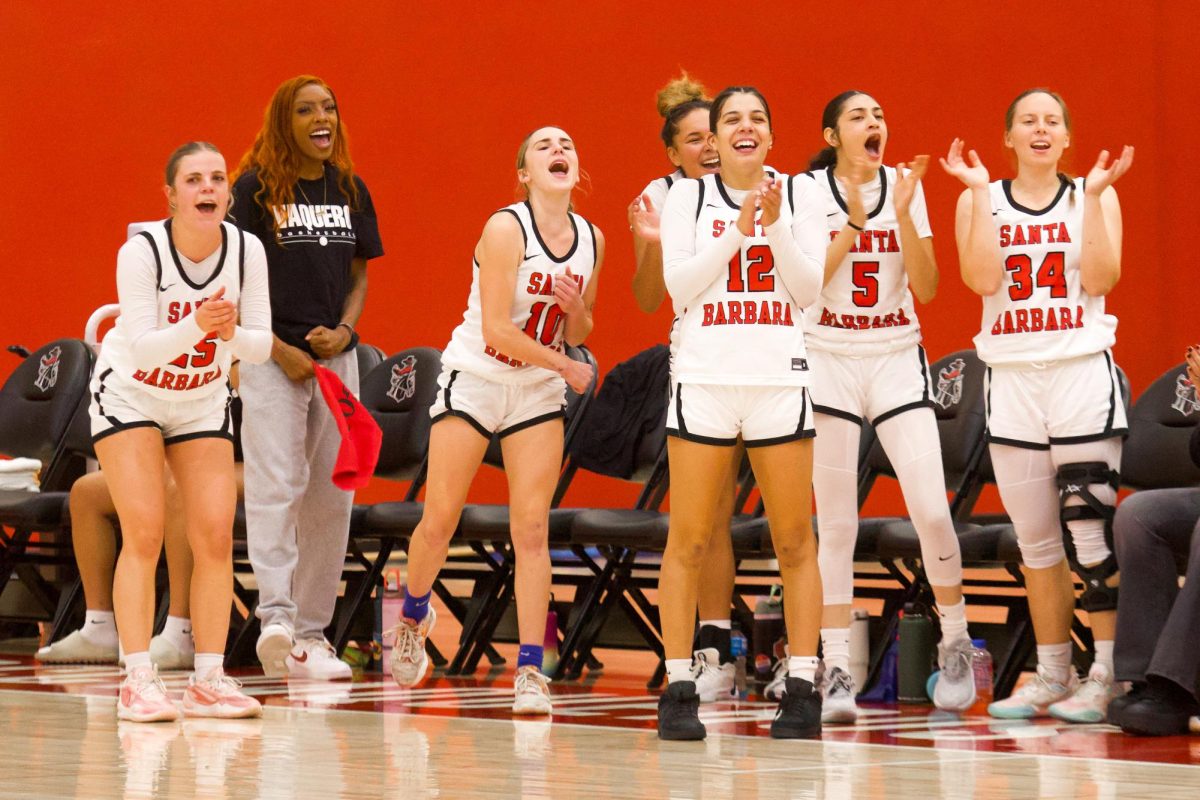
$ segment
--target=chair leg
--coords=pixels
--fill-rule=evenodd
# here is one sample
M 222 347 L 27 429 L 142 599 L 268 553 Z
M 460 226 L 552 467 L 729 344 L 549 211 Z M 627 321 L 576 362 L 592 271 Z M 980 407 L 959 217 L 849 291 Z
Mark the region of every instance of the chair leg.
M 72 620 L 78 617 L 78 613 L 83 601 L 82 580 L 77 576 L 72 582 L 61 591 L 51 629 L 49 640 L 52 643 L 62 638 L 72 626 Z
M 615 560 L 608 558 L 602 568 L 581 547 L 577 552 L 587 565 L 595 574 L 581 597 L 577 591 L 573 605 L 577 608 L 573 624 L 568 620 L 560 650 L 560 661 L 551 678 L 558 680 L 565 676 L 573 665 L 582 635 L 590 624 L 593 616 L 599 608 L 600 600 L 615 568 Z

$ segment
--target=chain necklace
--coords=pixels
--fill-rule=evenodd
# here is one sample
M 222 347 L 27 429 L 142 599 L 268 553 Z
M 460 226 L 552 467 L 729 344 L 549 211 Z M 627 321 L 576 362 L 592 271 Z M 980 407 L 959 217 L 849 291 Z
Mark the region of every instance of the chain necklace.
M 322 200 L 322 206 L 327 206 L 327 176 L 323 165 L 322 183 L 323 187 Z M 300 192 L 306 203 L 311 209 L 312 203 L 305 192 L 300 180 L 298 180 L 296 186 Z M 328 238 L 323 234 L 319 236 L 318 242 L 323 247 L 328 245 Z

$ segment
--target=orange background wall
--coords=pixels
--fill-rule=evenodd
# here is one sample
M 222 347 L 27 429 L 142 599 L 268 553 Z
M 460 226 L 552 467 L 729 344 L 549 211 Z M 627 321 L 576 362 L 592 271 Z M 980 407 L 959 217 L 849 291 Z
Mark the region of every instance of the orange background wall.
M 1196 320 L 1196 151 L 1200 112 L 1194 32 L 1200 24 L 1200 4 L 1187 0 L 1014 3 L 987 2 L 859 4 L 847 15 L 837 3 L 708 3 L 488 4 L 485 10 L 402 2 L 151 3 L 113 0 L 102 5 L 9 0 L 0 5 L 2 107 L 0 147 L 6 186 L 0 201 L 0 249 L 6 280 L 0 315 L 0 343 L 34 346 L 63 335 L 79 336 L 91 310 L 115 299 L 114 258 L 128 222 L 163 216 L 162 167 L 168 152 L 187 139 L 213 140 L 233 165 L 251 142 L 272 91 L 283 79 L 304 71 L 321 75 L 336 89 L 358 169 L 373 192 L 387 255 L 371 265 L 368 307 L 360 326 L 365 339 L 391 352 L 415 344 L 444 346 L 465 305 L 472 247 L 489 212 L 513 199 L 515 149 L 524 133 L 543 123 L 561 124 L 573 135 L 592 184 L 576 206 L 607 234 L 609 247 L 591 344 L 604 368 L 665 337 L 670 312 L 639 313 L 629 291 L 633 260 L 624 207 L 648 180 L 669 171 L 657 133 L 654 92 L 683 66 L 715 91 L 730 83 L 755 83 L 772 103 L 777 137 L 771 164 L 795 172 L 820 145 L 819 117 L 826 99 L 851 86 L 874 94 L 885 107 L 891 131 L 888 164 L 918 153 L 942 154 L 954 136 L 965 136 L 997 177 L 1009 175 L 1001 140 L 1003 111 L 1016 92 L 1047 84 L 1066 96 L 1075 120 L 1073 168 L 1085 173 L 1100 149 L 1136 145 L 1135 168 L 1118 184 L 1125 220 L 1124 275 L 1108 306 L 1121 319 L 1116 355 L 1138 392 L 1200 338 Z M 960 284 L 953 241 L 953 204 L 961 187 L 935 167 L 925 182 L 943 284 L 932 305 L 919 309 L 931 357 L 968 345 L 979 323 L 980 302 Z M 568 501 L 626 504 L 631 490 L 607 480 L 585 479 Z M 479 483 L 477 499 L 501 499 L 503 484 L 493 475 Z M 0 353 L 0 379 L 8 375 L 17 359 Z M 395 493 L 390 487 L 374 487 L 367 499 Z

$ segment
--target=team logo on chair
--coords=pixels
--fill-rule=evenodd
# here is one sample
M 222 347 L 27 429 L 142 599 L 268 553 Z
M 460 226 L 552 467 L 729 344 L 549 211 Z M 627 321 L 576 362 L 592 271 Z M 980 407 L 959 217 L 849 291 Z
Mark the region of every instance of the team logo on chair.
M 1177 378 L 1175 400 L 1172 404 L 1172 408 L 1185 416 L 1189 416 L 1196 411 L 1200 411 L 1200 398 L 1197 394 L 1197 389 L 1189 379 L 1186 373 L 1180 373 Z
M 407 356 L 401 360 L 400 364 L 393 365 L 391 369 L 390 384 L 387 396 L 397 403 L 401 402 L 410 398 L 415 394 L 416 360 L 415 356 Z
M 965 372 L 965 359 L 957 358 L 939 372 L 938 376 L 937 391 L 934 401 L 944 410 L 958 404 L 962 396 L 962 385 Z
M 61 348 L 56 346 L 40 358 L 38 375 L 34 382 L 35 386 L 43 392 L 47 392 L 56 385 L 60 362 Z

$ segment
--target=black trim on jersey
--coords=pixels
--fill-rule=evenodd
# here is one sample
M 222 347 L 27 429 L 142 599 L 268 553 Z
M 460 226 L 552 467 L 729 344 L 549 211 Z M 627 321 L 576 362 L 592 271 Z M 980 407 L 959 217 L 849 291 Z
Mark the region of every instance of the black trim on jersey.
M 239 274 L 239 292 L 244 286 L 245 260 L 244 256 L 245 246 L 245 236 L 242 229 L 238 227 L 239 243 L 238 270 Z
M 113 372 L 113 368 L 109 368 L 99 376 L 98 383 L 99 383 L 99 387 L 96 392 L 92 393 L 97 406 L 98 415 L 107 417 L 103 410 L 101 396 L 105 388 L 104 383 L 105 379 Z
M 1073 188 L 1073 183 L 1059 173 L 1060 186 L 1058 192 L 1049 205 L 1040 210 L 1030 209 L 1016 202 L 1011 193 L 1012 180 L 1004 178 L 1001 182 L 1003 191 L 1007 201 L 1012 208 L 1025 214 L 1033 216 L 1041 216 L 1052 210 L 1058 203 L 1069 188 Z
M 839 418 L 852 422 L 860 426 L 864 423 L 864 419 L 860 416 L 829 406 L 822 405 L 814 403 L 813 408 L 815 413 L 822 414 Z
M 1116 403 L 1120 401 L 1118 397 L 1119 391 L 1114 372 L 1111 356 L 1109 352 L 1105 350 L 1104 354 L 1108 373 L 1110 380 L 1110 393 L 1108 414 L 1106 418 L 1105 431 L 1111 431 L 1114 423 Z
M 883 209 L 886 202 L 888 185 L 885 167 L 881 166 L 879 170 L 880 184 L 880 196 L 876 206 L 867 216 L 867 220 L 874 219 Z M 849 214 L 849 209 L 837 185 L 834 170 L 826 167 L 827 178 L 832 196 L 844 213 Z
M 202 431 L 164 438 L 164 446 L 170 446 L 189 441 L 206 438 L 216 438 L 226 440 L 232 444 L 234 440 L 232 433 L 224 430 L 216 430 L 214 431 Z
M 795 212 L 794 199 L 794 181 L 797 176 L 793 174 L 794 175 L 789 176 L 787 181 L 788 197 L 788 202 L 790 211 L 793 216 Z
M 731 447 L 737 444 L 737 437 L 727 439 L 711 437 L 707 437 L 680 431 L 676 429 L 667 427 L 665 432 L 668 437 L 673 437 L 697 443 L 715 446 Z
M 598 246 L 595 227 L 589 220 L 584 219 L 588 226 L 590 233 L 592 242 L 593 262 L 592 261 L 593 267 L 595 267 L 598 254 Z
M 502 213 L 509 213 L 515 218 L 521 231 L 526 252 L 528 249 L 528 236 L 524 225 L 519 215 L 516 211 L 507 207 L 494 212 L 497 214 Z M 478 262 L 476 259 L 475 263 L 478 267 Z M 527 254 L 524 260 L 528 260 Z
M 451 370 L 449 379 L 443 393 L 443 404 L 447 410 L 452 410 L 451 397 L 451 388 L 459 373 L 459 370 Z
M 674 182 L 674 173 L 667 175 L 661 179 L 665 181 L 668 191 L 669 191 Z
M 713 176 L 718 192 L 724 201 L 731 209 L 740 211 L 740 205 L 732 201 L 727 192 L 719 174 L 714 174 Z
M 1045 451 L 1050 449 L 1050 443 L 1037 443 L 994 436 L 990 432 L 986 435 L 988 444 L 996 444 L 1010 446 L 1025 449 Z M 1105 436 L 1102 438 L 1109 438 Z
M 455 417 L 466 421 L 478 432 L 487 439 L 490 439 L 492 435 L 485 427 L 471 416 L 465 412 L 453 410 L 447 410 L 433 417 L 431 421 L 431 425 L 436 423 L 448 417 Z
M 811 401 L 807 388 L 802 387 L 802 405 L 797 428 L 794 433 L 778 437 L 763 439 L 747 440 L 743 438 L 744 445 L 749 448 L 763 447 L 787 443 L 800 440 L 812 438 L 816 436 L 815 428 L 807 428 L 807 411 Z
M 171 219 L 167 219 L 164 224 L 167 235 L 169 248 L 178 272 L 183 281 L 194 290 L 203 290 L 221 274 L 223 268 L 228 246 L 228 240 L 225 223 L 221 225 L 221 249 L 218 261 L 211 274 L 205 280 L 200 283 L 193 282 L 186 274 L 181 264 L 178 252 L 173 242 Z
M 704 181 L 701 179 L 696 179 L 699 187 L 696 211 L 696 220 L 698 221 L 702 211 L 704 203 L 705 185 Z
M 1061 445 L 1085 443 L 1104 440 L 1112 438 L 1126 438 L 1129 433 L 1128 428 L 1108 429 L 1105 432 L 1089 435 L 1066 437 L 1049 437 L 1051 445 Z
M 150 421 L 138 421 L 127 423 L 122 422 L 114 417 L 106 416 L 105 418 L 113 427 L 92 436 L 91 440 L 93 444 L 112 435 L 132 429 L 136 428 L 147 427 L 161 428 L 157 423 Z
M 509 435 L 553 420 L 565 418 L 565 408 L 560 408 L 559 410 L 538 416 L 515 424 L 507 428 L 503 429 L 497 432 L 498 437 L 502 439 Z
M 895 408 L 881 414 L 871 421 L 873 426 L 877 426 L 885 421 L 908 411 L 926 408 L 933 409 L 936 405 L 930 400 L 926 399 L 919 401 L 915 401 Z
M 542 238 L 536 222 L 535 216 L 529 201 L 527 199 L 524 203 L 527 207 L 532 228 L 535 236 L 544 253 L 552 262 L 561 264 L 567 261 L 576 251 L 579 241 L 579 235 L 574 213 L 569 213 L 568 216 L 571 223 L 574 235 L 574 239 L 570 248 L 566 254 L 561 257 L 554 256 Z
M 149 242 L 151 250 L 155 260 L 156 268 L 156 286 L 160 292 L 163 291 L 162 282 L 163 272 L 161 258 L 155 241 L 152 235 L 147 231 L 141 231 L 138 235 L 142 236 Z

